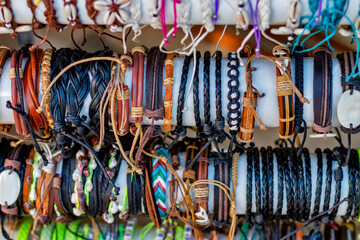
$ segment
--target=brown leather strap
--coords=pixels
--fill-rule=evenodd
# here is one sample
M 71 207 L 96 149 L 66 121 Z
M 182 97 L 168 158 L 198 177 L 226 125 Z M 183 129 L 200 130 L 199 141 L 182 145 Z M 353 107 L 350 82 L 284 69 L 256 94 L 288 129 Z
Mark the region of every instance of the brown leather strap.
M 172 118 L 172 107 L 173 103 L 172 99 L 173 93 L 173 87 L 174 79 L 173 74 L 174 64 L 175 66 L 174 58 L 175 54 L 173 52 L 172 54 L 168 54 L 166 59 L 165 61 L 165 65 L 166 73 L 164 81 L 165 89 L 165 97 L 164 106 L 165 112 L 163 121 L 164 125 L 164 130 L 169 131 L 171 130 Z
M 39 103 L 38 99 L 39 93 L 39 84 L 40 66 L 42 58 L 42 50 L 38 49 L 30 53 L 30 63 L 29 60 L 26 64 L 24 74 L 24 95 L 27 102 L 28 108 L 28 113 L 30 122 L 35 131 L 48 131 L 48 123 L 46 118 L 43 112 L 38 113 L 37 110 L 39 107 Z
M 332 126 L 331 120 L 332 116 L 332 58 L 330 49 L 326 47 L 318 47 L 314 52 L 314 62 L 313 97 L 314 119 L 313 128 L 316 132 L 325 134 L 331 130 Z
M 131 52 L 133 57 L 132 81 L 132 100 L 131 111 L 132 121 L 135 122 L 142 122 L 143 118 L 143 114 L 144 110 L 143 105 L 143 97 L 144 75 L 144 60 L 145 50 L 142 46 L 138 46 L 133 48 Z
M 60 190 L 62 179 L 61 175 L 56 174 L 52 182 L 52 184 L 49 195 L 48 214 L 49 217 L 61 222 L 63 221 L 67 222 L 69 219 L 67 218 L 68 214 L 64 209 L 60 196 Z M 55 212 L 54 207 L 55 203 L 57 208 L 60 213 L 61 213 L 62 217 L 58 217 Z
M 2 75 L 4 66 L 6 62 L 6 61 L 10 55 L 11 52 L 9 48 L 5 47 L 0 47 L 0 76 Z
M 19 171 L 21 166 L 21 162 L 17 161 L 19 160 L 5 159 L 4 166 L 4 168 L 11 167 L 12 171 L 13 170 Z
M 23 184 L 22 190 L 23 198 L 23 207 L 25 212 L 28 213 L 30 212 L 29 204 L 27 204 L 28 200 L 29 200 L 29 196 L 31 188 L 31 185 L 33 180 L 32 176 L 33 170 L 33 160 L 35 153 L 35 149 L 33 148 L 30 153 L 28 159 L 26 159 L 26 163 L 27 163 L 25 170 Z
M 36 209 L 38 209 L 40 208 L 39 216 L 41 216 L 43 214 L 43 210 L 41 205 L 41 201 L 42 191 L 44 187 L 44 185 L 46 174 L 43 170 L 41 175 L 42 176 L 38 179 L 36 187 L 36 193 L 37 197 L 35 201 Z
M 16 51 L 12 54 L 11 61 L 11 67 L 10 71 L 9 76 L 11 80 L 11 95 L 12 103 L 13 105 L 20 104 L 20 100 L 19 98 L 18 91 L 16 83 L 15 68 L 15 64 L 17 52 Z M 13 112 L 15 127 L 16 131 L 18 135 L 22 135 L 26 136 L 28 135 L 28 131 L 24 122 L 20 115 L 14 111 Z M 23 73 L 22 68 L 19 69 L 20 80 L 22 83 L 23 79 Z M 22 53 L 19 58 L 19 66 L 22 66 L 23 57 Z
M 1 211 L 5 214 L 12 215 L 16 216 L 18 213 L 18 208 L 17 206 L 10 208 L 6 207 L 8 206 L 1 205 Z
M 288 139 L 294 135 L 295 116 L 294 109 L 293 90 L 290 84 L 288 79 L 278 67 L 276 67 L 276 72 L 277 76 L 276 87 L 278 96 L 279 116 L 279 129 L 278 134 L 280 139 Z M 290 74 L 291 72 L 291 68 L 290 64 L 291 60 L 289 56 L 289 49 L 286 47 L 278 46 L 273 49 L 273 54 L 277 62 L 281 64 L 286 71 Z

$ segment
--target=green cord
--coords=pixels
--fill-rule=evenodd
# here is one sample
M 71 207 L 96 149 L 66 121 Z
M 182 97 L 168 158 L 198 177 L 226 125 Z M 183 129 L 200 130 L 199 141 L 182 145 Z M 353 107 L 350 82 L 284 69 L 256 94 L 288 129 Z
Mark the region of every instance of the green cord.
M 124 236 L 125 229 L 125 225 L 121 224 L 118 229 L 119 233 L 119 235 L 118 240 L 123 240 Z
M 72 233 L 77 233 L 78 231 L 79 225 L 80 227 L 81 221 L 79 220 L 76 221 L 74 221 L 68 224 L 68 229 L 66 229 L 65 238 L 67 240 L 77 240 L 77 236 Z
M 179 226 L 178 225 L 175 229 L 174 239 L 184 239 L 184 233 L 185 229 Z
M 61 223 L 57 222 L 56 225 L 56 231 L 53 232 L 56 232 L 56 238 L 54 239 L 59 240 L 63 240 L 65 239 L 66 231 L 67 233 L 66 224 Z
M 28 218 L 24 220 L 20 226 L 19 229 L 17 237 L 17 240 L 27 240 L 29 235 L 32 223 L 32 219 L 30 218 Z
M 92 181 L 92 178 L 94 170 L 92 167 L 89 167 L 89 177 L 86 179 L 84 187 L 84 191 L 86 198 L 86 205 L 89 206 L 89 196 L 90 192 L 86 190 L 88 189 L 87 188 L 88 184 Z M 89 166 L 91 166 L 94 160 L 94 157 L 91 157 Z
M 47 225 L 42 228 L 40 235 L 40 240 L 46 240 L 50 239 L 53 235 L 55 224 L 49 224 L 51 225 Z
M 249 229 L 249 223 L 247 222 L 243 222 L 245 223 L 242 223 L 241 229 L 242 233 L 240 235 L 240 240 L 246 240 L 247 238 L 248 233 Z M 245 233 L 245 237 L 244 235 Z
M 149 223 L 142 228 L 139 234 L 139 240 L 145 239 L 144 238 L 155 225 L 153 222 L 151 222 Z

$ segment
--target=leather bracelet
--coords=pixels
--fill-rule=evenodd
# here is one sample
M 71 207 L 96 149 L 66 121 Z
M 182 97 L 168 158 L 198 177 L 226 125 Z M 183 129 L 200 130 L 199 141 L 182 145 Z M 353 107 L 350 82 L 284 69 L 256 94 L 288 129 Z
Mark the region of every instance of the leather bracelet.
M 283 75 L 282 71 L 277 67 L 276 68 L 277 78 L 276 83 L 276 87 L 278 96 L 279 116 L 279 130 L 278 134 L 281 139 L 287 139 L 293 136 L 294 132 L 295 119 L 293 95 L 293 90 L 291 85 L 286 75 Z M 276 46 L 273 50 L 273 54 L 275 57 L 276 61 L 281 62 L 282 67 L 285 68 L 288 73 L 290 73 L 291 69 L 290 63 L 289 50 L 287 47 L 280 46 Z
M 357 150 L 357 154 L 354 157 L 355 179 L 355 189 L 354 193 L 355 199 L 355 203 L 352 218 L 354 220 L 359 220 L 360 218 L 359 213 L 360 215 L 360 210 L 359 212 L 360 206 L 360 201 L 357 200 L 360 199 L 360 172 L 359 153 L 360 155 L 359 150 Z
M 354 68 L 355 66 L 355 71 L 358 71 L 358 67 L 353 65 L 355 64 L 356 53 L 348 52 L 343 52 L 345 53 L 337 54 L 337 58 L 339 61 L 340 68 L 341 72 L 341 84 L 343 93 L 342 97 L 347 95 L 346 90 L 350 90 L 349 96 L 353 95 L 354 90 L 360 91 L 360 78 L 358 77 L 354 77 L 350 78 L 348 82 L 346 82 L 346 78 L 351 72 Z M 348 125 L 347 127 L 342 125 L 343 121 L 340 121 L 341 127 L 341 130 L 346 133 L 354 134 L 360 132 L 360 123 L 356 126 L 352 126 L 352 122 L 349 129 Z M 338 107 L 342 107 L 343 101 L 339 100 Z M 338 112 L 338 117 L 339 115 L 340 114 L 345 114 L 343 113 Z M 349 122 L 348 118 L 347 120 L 346 118 L 347 122 Z M 347 101 L 345 101 L 345 105 Z M 351 99 L 346 99 L 349 100 Z M 340 120 L 340 116 L 339 119 Z
M 256 146 L 253 150 L 254 169 L 255 185 L 255 203 L 256 209 L 255 222 L 260 225 L 263 224 L 264 217 L 261 203 L 262 195 L 261 183 L 260 170 L 260 155 L 259 150 Z
M 198 141 L 194 140 L 190 140 L 186 148 L 185 167 L 185 169 L 183 173 L 183 180 L 187 186 L 188 186 L 196 180 L 196 173 L 192 168 L 188 169 L 186 168 L 195 156 L 198 151 L 199 151 L 199 146 L 200 148 Z
M 247 152 L 247 173 L 246 192 L 246 211 L 245 220 L 246 222 L 250 222 L 252 217 L 252 189 L 253 169 L 253 148 L 250 148 Z
M 144 136 L 142 140 L 136 153 L 135 158 L 136 165 L 138 165 L 140 160 L 141 155 L 145 145 L 150 138 L 158 135 L 160 131 L 160 127 L 154 125 L 155 120 L 162 119 L 164 115 L 163 96 L 163 70 L 166 54 L 162 53 L 159 48 L 150 48 L 148 55 L 146 70 L 146 84 L 145 86 L 147 90 L 145 98 L 146 102 L 145 112 L 145 116 L 151 119 L 152 123 L 146 130 L 143 135 Z
M 193 83 L 193 94 L 194 112 L 195 124 L 197 131 L 197 138 L 201 138 L 203 133 L 203 127 L 201 122 L 200 111 L 199 91 L 199 64 L 201 55 L 199 51 L 197 51 L 196 54 L 196 60 L 195 73 Z M 204 57 L 204 69 L 205 67 L 205 55 Z
M 214 216 L 213 223 L 218 227 L 222 227 L 228 222 L 229 216 L 228 212 L 229 212 L 230 203 L 227 198 L 224 191 L 218 187 L 214 186 L 214 202 L 219 204 L 214 204 Z M 228 157 L 223 158 L 217 157 L 214 161 L 214 180 L 217 180 L 223 183 L 227 186 L 230 186 L 231 170 L 231 159 Z
M 295 72 L 295 84 L 297 88 L 300 92 L 302 94 L 304 94 L 304 53 L 299 53 L 297 52 L 303 50 L 303 47 L 297 46 L 294 52 Z M 303 104 L 300 100 L 299 98 L 295 98 L 295 132 L 299 132 L 299 133 L 303 132 L 303 130 L 301 126 L 303 118 Z
M 332 126 L 331 122 L 332 110 L 332 62 L 331 51 L 326 47 L 320 47 L 315 50 L 314 55 L 314 72 L 313 87 L 314 91 L 313 96 L 314 120 L 313 126 L 313 130 L 319 133 L 323 133 L 325 134 L 331 130 Z
M 342 152 L 342 148 L 338 147 L 335 147 L 333 150 L 332 157 L 333 159 L 338 161 L 338 167 L 333 171 L 335 183 L 336 183 L 335 192 L 335 198 L 334 205 L 336 205 L 340 202 L 341 192 L 341 186 L 343 178 L 343 168 L 345 161 L 342 156 L 346 155 Z M 335 207 L 331 213 L 329 215 L 330 220 L 334 220 L 336 216 L 338 211 L 338 207 Z
M 54 51 L 51 49 L 46 49 L 43 54 L 41 64 L 41 79 L 40 79 L 42 86 L 41 88 L 42 92 L 46 92 L 45 91 L 48 87 L 50 83 L 50 75 L 51 59 Z M 50 93 L 46 95 L 44 102 L 44 112 L 46 116 L 50 129 L 54 129 L 53 120 L 50 113 L 49 103 L 51 98 L 51 93 Z
M 325 149 L 324 152 L 326 155 L 327 162 L 326 175 L 326 180 L 325 185 L 326 183 L 325 194 L 324 203 L 323 207 L 323 211 L 325 211 L 329 209 L 330 200 L 331 196 L 332 175 L 332 151 L 329 149 Z
M 173 71 L 175 64 L 174 59 L 175 53 L 170 53 L 172 54 L 168 54 L 165 61 L 165 65 L 166 73 L 164 81 L 165 89 L 165 97 L 164 106 L 165 112 L 163 120 L 164 126 L 164 130 L 169 131 L 171 131 L 172 117 L 172 109 L 173 101 L 172 103 L 173 90 L 173 86 L 174 80 Z
M 39 102 L 38 98 L 39 94 L 39 83 L 40 67 L 42 56 L 43 51 L 38 49 L 30 53 L 30 62 L 28 61 L 25 67 L 24 76 L 24 94 L 27 101 L 28 108 L 28 113 L 30 120 L 30 122 L 35 131 L 43 131 L 48 135 L 48 123 L 46 118 L 43 112 L 38 113 L 36 110 L 39 108 Z
M 348 164 L 348 180 L 349 184 L 348 191 L 348 199 L 349 197 L 347 209 L 345 215 L 341 217 L 343 221 L 347 221 L 350 217 L 353 210 L 355 204 L 354 204 L 357 200 L 355 196 L 355 165 L 355 161 L 357 153 L 357 151 L 353 149 L 352 148 L 350 158 Z
M 209 188 L 208 184 L 199 184 L 194 187 L 194 192 L 195 200 L 197 211 L 201 213 L 201 218 L 196 220 L 197 224 L 200 228 L 204 228 L 209 226 L 210 224 L 210 220 L 208 217 L 208 204 Z M 197 180 L 204 180 L 208 179 L 208 167 L 210 163 L 209 158 L 209 148 L 206 148 L 201 154 L 199 158 L 197 163 L 196 170 Z M 200 147 L 201 149 L 205 146 L 207 141 L 202 141 Z
M 228 84 L 229 91 L 227 96 L 228 100 L 227 110 L 228 108 L 227 120 L 229 127 L 231 135 L 235 135 L 238 133 L 239 129 L 241 115 L 240 104 L 240 93 L 239 89 L 240 85 L 239 78 L 240 73 L 239 72 L 239 60 L 235 52 L 228 53 L 228 71 L 227 75 L 229 79 Z
M 67 223 L 70 221 L 68 213 L 65 210 L 62 202 L 60 190 L 62 182 L 62 176 L 58 174 L 56 174 L 52 182 L 52 185 L 50 189 L 49 197 L 49 201 L 48 214 L 50 218 L 55 220 L 57 222 L 63 223 Z
M 274 195 L 274 183 L 273 160 L 274 162 L 273 155 L 273 150 L 271 146 L 267 147 L 267 155 L 268 159 L 267 164 L 267 170 L 269 187 L 267 191 L 267 200 L 266 200 L 268 207 L 267 206 L 268 212 L 267 211 L 268 220 L 271 221 L 274 219 L 274 211 L 273 207 Z
M 221 143 L 225 140 L 226 136 L 224 129 L 225 125 L 225 118 L 223 117 L 222 110 L 222 91 L 221 93 L 222 85 L 221 81 L 222 77 L 221 72 L 222 52 L 220 51 L 216 51 L 215 54 L 215 79 L 216 79 L 215 83 L 216 89 L 215 88 L 216 104 L 216 116 L 214 124 L 214 129 L 218 136 L 217 135 L 216 142 Z
M 301 156 L 301 154 L 299 157 L 295 157 L 295 162 L 293 158 L 293 165 L 295 165 L 294 171 L 294 175 L 298 175 L 296 177 L 298 182 L 297 185 L 297 192 L 294 193 L 294 198 L 297 198 L 299 206 L 298 207 L 298 211 L 296 215 L 295 213 L 295 217 L 300 221 L 304 219 L 304 215 L 306 215 L 306 205 L 306 185 L 304 177 L 304 173 L 305 173 L 303 165 L 303 160 Z M 291 151 L 290 149 L 290 153 L 292 153 Z
M 323 166 L 323 157 L 321 149 L 318 148 L 314 150 L 317 156 L 317 175 L 316 188 L 315 195 L 314 206 L 312 214 L 312 217 L 317 216 L 319 212 L 320 208 L 320 204 L 322 192 Z
M 176 117 L 177 121 L 174 131 L 172 131 L 172 134 L 176 136 L 173 142 L 170 144 L 169 149 L 170 150 L 181 136 L 186 136 L 187 130 L 186 132 L 186 128 L 183 125 L 183 111 L 185 103 L 185 98 L 188 74 L 189 70 L 190 63 L 192 58 L 192 55 L 188 56 L 185 56 L 182 71 L 181 80 L 179 90 L 177 109 L 177 113 Z M 194 77 L 194 87 L 195 85 L 195 79 Z M 195 67 L 198 68 L 198 65 Z M 195 110 L 195 106 L 194 104 L 194 108 Z
M 11 59 L 11 67 L 10 71 L 9 76 L 11 80 L 11 92 L 12 90 L 11 97 L 13 105 L 21 104 L 20 103 L 19 93 L 18 90 L 16 80 L 16 73 L 15 75 L 16 70 L 15 68 L 17 52 L 13 52 Z M 28 135 L 28 131 L 25 125 L 24 121 L 21 117 L 17 112 L 13 111 L 14 120 L 15 126 L 16 131 L 18 135 L 22 135 L 24 136 Z M 18 71 L 19 73 L 20 82 L 24 81 L 23 80 L 23 72 L 21 67 Z M 22 66 L 23 55 L 22 53 L 19 57 L 19 66 Z
M 267 203 L 269 186 L 268 185 L 268 171 L 267 166 L 268 160 L 267 151 L 263 146 L 261 149 L 260 147 L 261 161 L 261 180 L 262 180 L 261 184 L 262 194 L 262 198 L 261 203 L 262 201 L 262 207 L 264 220 L 267 220 L 268 218 L 268 205 Z
M 144 113 L 143 103 L 144 71 L 144 62 L 145 50 L 142 46 L 137 46 L 132 49 L 131 53 L 133 57 L 132 81 L 132 98 L 131 111 L 132 121 L 135 122 L 139 122 L 141 123 L 143 119 L 143 111 Z
M 283 155 L 284 153 L 284 160 L 283 158 L 284 167 L 285 185 L 286 189 L 287 209 L 287 217 L 289 218 L 293 218 L 294 216 L 294 207 L 292 204 L 293 195 L 292 186 L 292 175 L 291 168 L 289 162 L 289 156 L 287 151 L 285 150 L 287 149 L 281 149 Z
M 122 136 L 128 133 L 129 129 L 129 103 L 130 93 L 129 88 L 124 82 L 120 82 L 117 89 L 116 94 L 117 104 L 118 108 L 117 115 L 118 135 Z M 125 79 L 125 77 L 126 69 L 131 67 L 132 65 L 132 58 L 126 55 L 121 55 L 120 60 L 125 63 L 121 65 L 121 69 L 120 70 L 123 77 L 120 79 Z
M 214 130 L 212 125 L 210 111 L 211 107 L 210 88 L 210 61 L 211 55 L 209 51 L 204 52 L 204 67 L 203 71 L 204 75 L 203 79 L 204 85 L 204 108 L 203 115 L 204 121 L 203 130 L 206 137 L 208 137 L 212 136 Z
M 300 201 L 302 200 L 300 197 L 299 184 L 301 185 L 299 182 L 299 166 L 297 166 L 303 163 L 299 160 L 301 160 L 301 156 L 300 159 L 294 158 L 296 159 L 291 159 L 291 150 L 287 149 L 286 150 L 287 154 L 290 156 L 290 160 L 288 162 L 289 165 L 289 169 L 291 173 L 291 184 L 292 188 L 291 188 L 293 200 L 292 199 L 293 207 L 292 218 L 298 220 L 301 216 Z
M 7 60 L 11 54 L 11 50 L 9 48 L 2 46 L 0 46 L 0 76 L 2 75 L 5 64 Z
M 30 213 L 30 209 L 34 208 L 28 204 L 31 187 L 33 180 L 32 173 L 33 175 L 33 166 L 35 153 L 35 149 L 32 149 L 30 153 L 28 158 L 26 160 L 26 165 L 25 169 L 23 185 L 22 189 L 23 199 L 23 206 L 24 212 L 28 213 L 29 214 Z M 30 203 L 30 205 L 34 205 L 32 204 Z
M 310 156 L 309 152 L 307 148 L 305 148 L 303 152 L 304 153 L 305 163 L 305 167 L 306 185 L 306 199 L 305 208 L 303 212 L 303 219 L 305 220 L 309 219 L 310 215 L 311 208 L 312 192 L 312 178 L 311 171 Z

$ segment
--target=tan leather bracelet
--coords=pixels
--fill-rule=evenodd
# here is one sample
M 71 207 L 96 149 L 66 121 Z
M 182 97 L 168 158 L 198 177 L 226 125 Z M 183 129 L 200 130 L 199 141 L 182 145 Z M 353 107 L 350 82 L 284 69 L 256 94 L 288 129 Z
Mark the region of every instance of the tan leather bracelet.
M 3 69 L 6 62 L 10 55 L 11 51 L 9 48 L 1 46 L 0 49 L 0 78 L 3 72 Z M 10 131 L 11 127 L 10 125 L 5 124 L 1 124 L 0 127 L 0 131 L 6 132 L 5 133 Z
M 172 99 L 173 93 L 173 85 L 174 81 L 173 74 L 174 65 L 175 65 L 174 59 L 175 53 L 170 53 L 172 54 L 168 54 L 166 59 L 165 62 L 166 73 L 164 81 L 165 89 L 165 96 L 164 107 L 165 111 L 163 121 L 164 126 L 164 130 L 169 131 L 171 131 L 172 117 L 172 107 L 173 103 Z
M 50 72 L 51 60 L 53 52 L 53 50 L 51 49 L 46 49 L 43 54 L 41 65 L 41 79 L 42 86 L 41 88 L 42 92 L 46 92 L 45 91 L 48 87 L 50 83 Z M 52 129 L 54 128 L 53 121 L 53 120 L 50 113 L 49 103 L 51 98 L 51 92 L 50 92 L 45 96 L 44 103 L 44 111 L 50 128 Z

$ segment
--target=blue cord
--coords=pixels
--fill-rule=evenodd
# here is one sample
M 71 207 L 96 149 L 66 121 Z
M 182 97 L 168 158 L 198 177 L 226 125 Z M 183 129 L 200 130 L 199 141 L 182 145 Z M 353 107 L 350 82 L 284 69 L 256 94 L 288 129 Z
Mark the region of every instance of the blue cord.
M 321 239 L 322 235 L 321 237 L 321 233 L 318 233 L 312 237 L 312 240 Z

